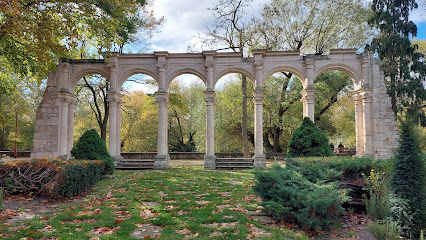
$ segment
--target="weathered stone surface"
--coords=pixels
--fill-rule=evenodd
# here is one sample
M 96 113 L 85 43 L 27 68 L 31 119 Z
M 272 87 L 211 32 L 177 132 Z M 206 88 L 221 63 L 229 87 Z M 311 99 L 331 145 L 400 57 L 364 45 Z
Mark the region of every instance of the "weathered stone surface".
M 263 84 L 274 72 L 290 71 L 303 81 L 303 115 L 313 118 L 315 97 L 314 80 L 321 73 L 331 70 L 341 70 L 353 79 L 354 93 L 357 109 L 357 155 L 384 158 L 390 157 L 397 146 L 398 134 L 397 125 L 379 66 L 371 53 L 358 54 L 352 49 L 330 50 L 329 56 L 300 56 L 299 52 L 284 51 L 280 52 L 270 52 L 262 50 L 255 50 L 252 57 L 242 59 L 239 53 L 222 53 L 214 51 L 204 51 L 200 53 L 179 53 L 157 52 L 150 54 L 110 54 L 107 61 L 63 61 L 57 67 L 56 72 L 49 74 L 47 87 L 37 113 L 34 140 L 31 158 L 55 157 L 60 154 L 68 156 L 72 146 L 73 125 L 74 89 L 78 81 L 82 76 L 93 73 L 101 74 L 109 79 L 111 86 L 108 95 L 114 107 L 118 110 L 121 103 L 119 91 L 126 80 L 132 75 L 138 73 L 145 73 L 157 80 L 159 88 L 157 98 L 159 109 L 158 147 L 154 165 L 154 169 L 165 169 L 169 167 L 167 119 L 168 97 L 167 91 L 171 80 L 183 73 L 189 73 L 198 76 L 206 83 L 207 128 L 206 150 L 207 154 L 205 167 L 213 169 L 214 143 L 214 86 L 221 77 L 229 73 L 241 72 L 252 80 L 255 88 L 254 95 L 255 114 L 254 118 L 255 134 L 255 156 L 254 166 L 260 168 L 266 167 L 263 157 L 262 111 L 263 97 Z M 121 115 L 111 107 L 109 144 L 114 147 L 108 150 L 115 157 L 120 158 L 120 137 Z

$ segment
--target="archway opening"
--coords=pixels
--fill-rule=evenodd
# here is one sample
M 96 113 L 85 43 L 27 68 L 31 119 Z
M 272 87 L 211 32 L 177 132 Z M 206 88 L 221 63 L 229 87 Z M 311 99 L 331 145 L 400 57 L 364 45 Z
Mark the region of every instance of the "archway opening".
M 303 117 L 303 106 L 301 100 L 301 92 L 303 89 L 303 85 L 301 79 L 294 74 L 295 73 L 284 71 L 277 72 L 268 77 L 264 83 L 263 118 L 263 133 L 264 151 L 272 153 L 280 153 L 285 154 L 287 151 L 287 147 L 293 133 L 301 124 Z
M 242 80 L 243 75 L 239 73 L 229 73 L 220 78 L 215 85 L 215 108 L 214 112 L 215 120 L 215 152 L 221 153 L 226 152 L 243 152 L 244 155 L 244 145 L 245 143 L 249 154 L 254 151 L 254 115 L 253 92 L 253 85 L 251 80 L 246 76 L 246 87 L 242 86 L 243 78 Z M 245 114 L 246 134 L 246 138 L 244 135 L 244 116 Z M 246 100 L 246 109 L 242 106 Z
M 170 152 L 205 152 L 206 132 L 206 113 L 204 97 L 205 83 L 198 77 L 191 74 L 181 74 L 170 82 L 168 91 L 169 95 L 168 120 L 168 133 L 169 137 L 168 142 Z
M 316 96 L 315 101 L 315 124 L 326 133 L 330 140 L 330 143 L 334 145 L 336 153 L 340 142 L 346 150 L 355 150 L 356 146 L 355 119 L 355 105 L 350 93 L 354 88 L 353 80 L 344 72 L 337 70 L 329 70 L 322 73 L 315 79 L 314 84 L 315 92 Z
M 108 121 L 109 117 L 108 110 L 107 92 L 109 89 L 109 82 L 106 77 L 99 74 L 88 74 L 80 79 L 77 83 L 74 91 L 76 95 L 76 102 L 74 106 L 74 122 L 73 129 L 74 127 L 73 142 L 76 142 L 83 134 L 86 130 L 95 129 L 103 140 L 107 143 L 108 127 Z
M 154 78 L 148 75 L 140 73 L 130 76 L 123 84 L 121 88 L 121 92 L 123 95 L 121 107 L 121 133 L 120 146 L 122 152 L 156 152 L 157 150 L 158 109 L 155 92 L 158 91 L 158 85 Z

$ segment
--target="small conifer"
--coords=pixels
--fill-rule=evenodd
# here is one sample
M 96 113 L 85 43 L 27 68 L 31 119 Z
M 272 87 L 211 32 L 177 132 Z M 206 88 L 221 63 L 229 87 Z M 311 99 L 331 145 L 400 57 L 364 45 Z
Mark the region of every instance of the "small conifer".
M 88 160 L 102 160 L 105 164 L 105 173 L 110 174 L 114 171 L 114 164 L 113 160 L 109 154 L 107 150 L 106 146 L 103 140 L 99 136 L 95 129 L 91 129 L 86 131 L 79 139 L 71 151 L 71 155 L 77 159 Z
M 393 170 L 393 175 L 391 179 L 391 190 L 392 192 L 390 200 L 391 210 L 391 218 L 400 228 L 404 237 L 414 238 L 418 238 L 422 229 L 426 227 L 425 204 L 425 186 L 424 165 L 416 134 L 412 124 L 409 121 L 401 123 L 400 132 L 399 147 L 396 152 L 396 161 Z
M 287 157 L 301 157 L 318 156 L 323 157 L 332 156 L 333 152 L 331 151 L 328 138 L 321 129 L 320 129 L 307 117 L 305 117 L 300 127 L 296 129 L 292 136 L 288 146 L 288 150 Z

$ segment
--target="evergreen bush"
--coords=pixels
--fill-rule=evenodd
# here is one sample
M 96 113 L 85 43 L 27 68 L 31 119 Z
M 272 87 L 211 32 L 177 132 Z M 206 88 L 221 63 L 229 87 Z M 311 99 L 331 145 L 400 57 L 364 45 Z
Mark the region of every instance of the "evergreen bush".
M 390 199 L 391 215 L 392 221 L 396 223 L 405 237 L 412 238 L 419 238 L 421 230 L 426 227 L 425 206 L 425 187 L 424 164 L 416 135 L 412 126 L 408 121 L 401 122 L 400 131 L 399 147 L 396 152 L 396 160 L 394 166 L 391 182 L 391 195 Z
M 112 174 L 114 170 L 114 163 L 112 158 L 109 154 L 107 150 L 106 146 L 103 140 L 99 136 L 95 129 L 90 129 L 92 130 L 88 130 L 80 137 L 71 151 L 71 155 L 77 159 L 86 160 L 100 160 L 104 162 L 104 174 Z
M 345 190 L 339 190 L 337 182 L 325 183 L 313 183 L 308 180 L 299 172 L 278 166 L 274 166 L 270 171 L 259 171 L 254 174 L 257 181 L 254 187 L 254 191 L 262 198 L 265 212 L 274 218 L 287 221 L 293 221 L 305 229 L 316 230 L 326 229 L 335 221 L 335 217 L 340 215 L 343 212 L 342 203 L 348 199 Z
M 324 134 L 322 130 L 317 127 L 308 117 L 305 117 L 300 127 L 296 129 L 292 136 L 288 146 L 288 150 L 287 157 L 305 157 L 314 156 L 323 157 L 332 156 L 333 154 L 330 148 L 329 141 L 328 137 Z

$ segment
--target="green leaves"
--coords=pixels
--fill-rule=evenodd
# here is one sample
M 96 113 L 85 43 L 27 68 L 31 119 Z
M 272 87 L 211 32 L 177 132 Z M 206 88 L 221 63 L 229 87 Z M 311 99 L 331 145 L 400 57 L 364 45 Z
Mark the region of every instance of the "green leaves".
M 392 108 L 395 113 L 406 113 L 417 122 L 426 127 L 426 118 L 423 103 L 426 99 L 426 91 L 425 87 L 426 75 L 426 64 L 424 61 L 424 55 L 415 51 L 417 47 L 411 45 L 410 38 L 417 36 L 417 30 L 416 26 L 413 22 L 408 20 L 409 12 L 418 7 L 416 0 L 389 1 L 381 0 L 374 0 L 372 7 L 374 13 L 373 17 L 369 19 L 369 24 L 380 29 L 380 33 L 371 43 L 370 49 L 376 51 L 381 61 L 381 67 L 385 75 L 385 82 L 388 93 L 392 101 Z

